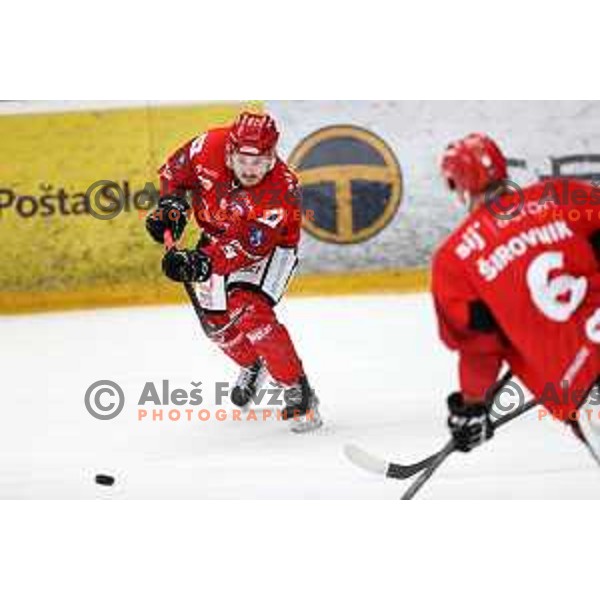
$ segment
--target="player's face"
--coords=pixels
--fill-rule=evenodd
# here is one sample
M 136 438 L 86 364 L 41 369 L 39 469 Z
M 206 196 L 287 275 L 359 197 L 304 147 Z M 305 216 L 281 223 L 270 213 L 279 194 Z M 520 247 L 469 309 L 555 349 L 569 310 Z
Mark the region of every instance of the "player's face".
M 254 186 L 261 182 L 271 167 L 272 163 L 272 155 L 250 155 L 234 152 L 231 159 L 232 168 L 237 178 L 243 186 L 248 187 Z

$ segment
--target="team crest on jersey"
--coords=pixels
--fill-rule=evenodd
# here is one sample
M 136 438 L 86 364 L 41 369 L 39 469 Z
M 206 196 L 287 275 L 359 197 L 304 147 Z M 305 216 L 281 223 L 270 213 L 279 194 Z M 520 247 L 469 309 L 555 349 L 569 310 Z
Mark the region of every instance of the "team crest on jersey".
M 263 230 L 257 227 L 251 227 L 248 238 L 250 246 L 255 249 L 260 247 L 263 243 L 265 238 L 265 234 Z
M 392 150 L 383 140 L 370 131 L 354 126 L 328 126 L 313 133 L 300 142 L 290 155 L 289 162 L 297 170 L 301 185 L 303 211 L 312 211 L 313 219 L 303 221 L 303 228 L 315 237 L 326 242 L 341 244 L 351 244 L 364 241 L 380 233 L 392 220 L 402 201 L 403 183 L 401 168 Z

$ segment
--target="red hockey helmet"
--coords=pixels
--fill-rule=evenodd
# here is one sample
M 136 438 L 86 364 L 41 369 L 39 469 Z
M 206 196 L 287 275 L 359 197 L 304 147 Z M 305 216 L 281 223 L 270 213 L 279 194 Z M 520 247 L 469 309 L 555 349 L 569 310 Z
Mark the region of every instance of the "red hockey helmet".
M 507 178 L 508 174 L 506 159 L 497 145 L 492 139 L 484 134 L 474 133 L 461 140 L 451 143 L 446 150 L 442 158 L 441 169 L 447 184 L 450 189 L 473 196 L 485 192 L 491 184 Z
M 247 112 L 242 112 L 235 121 L 230 131 L 229 137 L 230 151 L 242 154 L 259 155 L 273 152 L 278 141 L 279 135 L 275 121 L 270 115 Z

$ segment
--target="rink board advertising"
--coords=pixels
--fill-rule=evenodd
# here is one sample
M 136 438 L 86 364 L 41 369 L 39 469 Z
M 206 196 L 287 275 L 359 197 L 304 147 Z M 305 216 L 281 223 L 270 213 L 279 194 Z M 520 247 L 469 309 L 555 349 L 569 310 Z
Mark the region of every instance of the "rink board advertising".
M 439 178 L 438 158 L 449 141 L 474 131 L 484 131 L 495 138 L 510 158 L 510 178 L 521 185 L 550 176 L 567 175 L 587 179 L 600 176 L 600 104 L 595 102 L 397 101 L 268 101 L 264 102 L 168 106 L 153 104 L 138 106 L 41 106 L 10 102 L 0 106 L 0 242 L 5 259 L 0 267 L 0 311 L 6 313 L 60 308 L 186 301 L 179 287 L 167 284 L 160 271 L 161 249 L 148 241 L 143 225 L 149 186 L 158 186 L 156 170 L 168 153 L 204 129 L 229 123 L 243 106 L 263 106 L 277 118 L 281 130 L 280 155 L 296 168 L 302 184 L 304 204 L 313 211 L 314 219 L 305 221 L 300 251 L 300 274 L 292 284 L 291 292 L 308 294 L 416 290 L 426 288 L 428 262 L 435 247 L 462 218 Z M 90 216 L 88 190 L 97 181 L 113 182 L 126 202 L 117 217 L 104 220 Z M 112 191 L 104 188 L 102 200 L 110 205 Z

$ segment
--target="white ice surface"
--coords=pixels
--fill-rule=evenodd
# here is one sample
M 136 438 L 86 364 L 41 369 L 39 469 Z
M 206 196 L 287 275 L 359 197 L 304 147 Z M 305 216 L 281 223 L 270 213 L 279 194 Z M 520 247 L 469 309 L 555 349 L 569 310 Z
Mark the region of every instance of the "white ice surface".
M 351 466 L 341 453 L 344 443 L 356 442 L 375 453 L 406 462 L 419 460 L 446 442 L 444 396 L 455 387 L 455 359 L 438 343 L 430 304 L 427 295 L 289 299 L 278 311 L 294 338 L 310 378 L 321 399 L 326 426 L 316 434 L 294 435 L 283 422 L 185 421 L 163 423 L 137 420 L 137 401 L 145 382 L 171 379 L 171 387 L 190 389 L 190 381 L 203 381 L 204 407 L 214 413 L 214 382 L 232 379 L 237 370 L 201 335 L 192 310 L 185 306 L 89 311 L 0 318 L 0 358 L 3 394 L 0 424 L 0 498 L 282 498 L 397 499 L 408 484 L 379 478 Z M 419 498 L 600 498 L 600 470 L 582 447 L 558 423 L 540 422 L 535 412 L 505 427 L 489 444 L 468 455 L 453 455 L 422 491 Z M 128 398 L 123 412 L 111 422 L 91 418 L 84 406 L 84 392 L 91 383 L 103 378 L 117 381 Z M 113 488 L 101 488 L 92 482 L 96 472 L 115 474 L 118 482 Z

